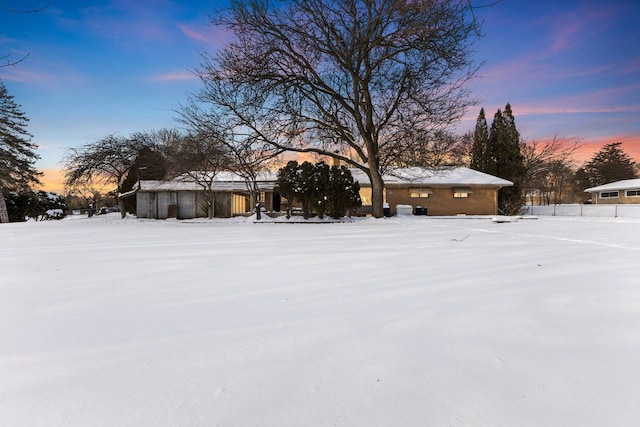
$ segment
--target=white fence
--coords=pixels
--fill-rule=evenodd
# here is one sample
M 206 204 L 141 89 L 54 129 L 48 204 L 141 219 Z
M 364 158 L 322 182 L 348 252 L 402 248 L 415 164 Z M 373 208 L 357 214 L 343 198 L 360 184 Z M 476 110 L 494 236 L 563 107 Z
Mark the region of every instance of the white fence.
M 564 204 L 560 205 L 545 205 L 541 206 L 535 205 L 529 205 L 525 206 L 524 210 L 527 214 L 543 216 L 562 216 L 575 217 L 579 216 L 590 217 L 603 217 L 640 218 L 640 205 L 627 204 L 615 205 L 594 205 L 572 204 Z

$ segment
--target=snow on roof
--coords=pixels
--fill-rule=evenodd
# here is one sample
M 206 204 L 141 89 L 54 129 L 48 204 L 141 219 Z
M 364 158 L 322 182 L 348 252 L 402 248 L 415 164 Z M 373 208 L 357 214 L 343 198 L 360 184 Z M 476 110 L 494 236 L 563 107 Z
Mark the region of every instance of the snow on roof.
M 628 179 L 614 182 L 607 184 L 590 188 L 583 190 L 586 192 L 593 193 L 603 191 L 617 190 L 640 189 L 640 179 Z
M 196 182 L 189 174 L 185 174 L 170 180 L 144 180 L 140 181 L 140 191 L 202 191 L 206 188 Z M 237 173 L 231 172 L 220 172 L 215 175 L 212 187 L 213 191 L 247 191 L 246 179 Z M 260 172 L 257 176 L 258 187 L 262 190 L 271 190 L 275 186 L 276 174 L 271 172 Z
M 383 178 L 385 185 L 392 184 L 406 184 L 440 186 L 512 186 L 513 182 L 465 167 L 451 167 L 423 168 L 415 167 L 413 168 L 395 168 L 384 174 Z M 204 190 L 203 186 L 198 184 L 193 178 L 186 174 L 171 180 L 144 180 L 140 182 L 140 191 L 200 191 Z M 214 177 L 213 191 L 247 191 L 245 178 L 235 172 L 220 172 Z M 259 188 L 263 190 L 273 190 L 278 173 L 273 172 L 260 172 L 257 178 Z M 352 177 L 362 185 L 369 185 L 370 181 L 365 173 L 358 169 L 351 169 Z
M 386 173 L 383 177 L 385 184 L 408 184 L 442 186 L 451 186 L 455 185 L 468 186 L 512 186 L 513 182 L 465 167 L 449 167 L 427 168 L 414 167 L 412 168 L 399 168 L 393 169 Z M 354 178 L 362 184 L 370 184 L 369 179 L 365 173 L 357 169 L 352 169 L 351 171 Z

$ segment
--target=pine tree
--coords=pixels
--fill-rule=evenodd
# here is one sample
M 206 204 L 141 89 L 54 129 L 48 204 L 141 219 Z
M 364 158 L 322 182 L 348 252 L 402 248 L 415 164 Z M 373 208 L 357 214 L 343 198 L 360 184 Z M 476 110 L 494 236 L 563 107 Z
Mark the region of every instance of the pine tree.
M 484 109 L 481 110 L 476 123 L 473 139 L 471 168 L 512 181 L 514 185 L 500 190 L 498 200 L 498 208 L 501 213 L 512 214 L 518 211 L 523 201 L 522 180 L 524 173 L 524 158 L 521 151 L 520 135 L 517 130 L 511 106 L 508 102 L 503 113 L 499 108 L 495 114 L 488 132 Z
M 621 180 L 636 178 L 636 174 L 638 166 L 626 152 L 621 149 L 622 142 L 614 142 L 606 145 L 598 152 L 591 159 L 584 168 L 589 180 L 590 186 L 597 186 Z
M 480 171 L 484 171 L 489 161 L 487 157 L 489 141 L 489 132 L 484 110 L 482 107 L 476 122 L 475 130 L 473 134 L 473 143 L 471 151 L 471 168 Z
M 344 166 L 339 166 L 333 165 L 331 169 L 330 181 L 326 190 L 326 199 L 329 206 L 328 210 L 331 217 L 336 219 L 345 216 L 349 209 L 357 208 L 361 206 L 362 202 L 360 198 L 360 187 L 358 182 L 354 180 L 350 170 Z
M 24 190 L 31 184 L 39 184 L 38 178 L 41 174 L 35 169 L 35 162 L 40 158 L 35 152 L 37 145 L 30 141 L 31 136 L 26 129 L 29 120 L 9 93 L 0 79 L 0 223 L 10 222 L 4 197 L 4 191 Z
M 521 152 L 520 145 L 520 136 L 517 130 L 510 103 L 505 106 L 504 114 L 501 115 L 502 125 L 496 128 L 499 133 L 496 138 L 496 170 L 495 175 L 513 182 L 514 186 L 502 188 L 499 192 L 498 199 L 499 210 L 506 214 L 512 214 L 517 212 L 523 204 L 522 178 L 524 173 L 524 158 Z

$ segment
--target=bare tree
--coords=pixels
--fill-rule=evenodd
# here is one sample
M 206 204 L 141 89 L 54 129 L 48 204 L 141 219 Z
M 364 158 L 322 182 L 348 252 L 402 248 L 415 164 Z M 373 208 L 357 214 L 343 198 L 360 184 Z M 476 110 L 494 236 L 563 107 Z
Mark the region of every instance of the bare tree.
M 25 4 L 21 4 L 20 8 L 14 8 L 6 5 L 6 2 L 0 2 L 0 11 L 12 13 L 18 13 L 22 14 L 29 13 L 36 13 L 41 11 L 45 9 L 49 6 L 49 3 L 43 4 L 45 5 L 26 9 L 22 8 Z M 11 52 L 0 57 L 0 61 L 4 62 L 4 64 L 0 64 L 0 67 L 14 66 L 24 61 L 29 55 L 29 53 L 27 53 L 17 59 L 13 59 Z
M 524 158 L 524 165 L 525 171 L 522 177 L 522 187 L 525 193 L 532 195 L 535 190 L 539 191 L 542 198 L 546 197 L 549 202 L 551 198 L 550 192 L 555 193 L 555 200 L 560 200 L 564 188 L 568 183 L 568 172 L 573 166 L 573 156 L 575 152 L 582 144 L 581 139 L 555 136 L 547 140 L 538 140 L 521 143 L 521 152 Z
M 283 150 L 256 139 L 254 135 L 232 114 L 221 115 L 219 111 L 205 111 L 197 103 L 193 102 L 182 107 L 180 121 L 198 135 L 207 135 L 219 145 L 218 149 L 223 150 L 226 164 L 220 166 L 241 176 L 245 181 L 249 195 L 250 205 L 255 210 L 257 219 L 261 220 L 261 208 L 260 189 L 258 185 L 259 174 L 266 171 L 269 165 L 276 160 Z
M 127 174 L 134 163 L 142 147 L 154 145 L 147 134 L 141 133 L 135 133 L 128 138 L 115 135 L 109 135 L 93 143 L 87 144 L 78 148 L 69 148 L 65 156 L 64 161 L 65 186 L 69 189 L 79 186 L 86 187 L 114 185 L 119 195 L 122 191 L 122 184 Z M 126 213 L 123 201 L 119 199 L 118 203 L 123 219 Z
M 396 161 L 399 147 L 418 141 L 415 135 L 446 127 L 460 118 L 472 100 L 468 95 L 466 84 L 477 70 L 472 58 L 472 43 L 479 34 L 470 0 L 292 0 L 285 2 L 236 0 L 227 12 L 215 17 L 212 23 L 225 27 L 235 35 L 235 40 L 215 56 L 204 55 L 202 67 L 198 72 L 204 86 L 193 101 L 235 116 L 251 135 L 249 140 L 270 145 L 280 150 L 310 153 L 332 157 L 361 170 L 368 176 L 372 185 L 372 210 L 375 217 L 383 217 L 383 172 Z
M 181 176 L 192 180 L 203 189 L 206 195 L 207 211 L 209 219 L 214 217 L 215 203 L 215 195 L 214 184 L 217 176 L 220 171 L 228 169 L 231 162 L 230 155 L 223 142 L 225 137 L 219 132 L 206 133 L 178 135 L 168 142 L 166 149 L 170 176 L 175 177 Z
M 463 137 L 458 136 L 446 130 L 437 130 L 434 132 L 417 132 L 415 136 L 417 140 L 399 144 L 393 149 L 397 152 L 394 164 L 398 166 L 413 167 L 411 166 L 426 167 L 444 166 L 457 163 L 460 159 L 462 152 Z

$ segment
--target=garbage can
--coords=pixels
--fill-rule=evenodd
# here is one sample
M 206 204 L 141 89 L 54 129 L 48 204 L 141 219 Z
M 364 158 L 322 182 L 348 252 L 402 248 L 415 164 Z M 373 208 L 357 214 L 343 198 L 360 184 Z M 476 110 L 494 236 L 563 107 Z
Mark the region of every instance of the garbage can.
M 415 209 L 415 215 L 418 215 L 427 216 L 427 207 L 419 206 L 418 205 Z
M 383 206 L 383 213 L 384 217 L 391 217 L 391 213 L 389 204 L 388 203 L 384 203 Z

